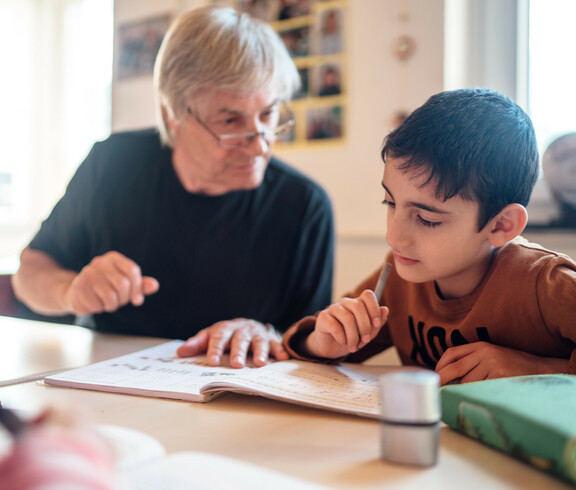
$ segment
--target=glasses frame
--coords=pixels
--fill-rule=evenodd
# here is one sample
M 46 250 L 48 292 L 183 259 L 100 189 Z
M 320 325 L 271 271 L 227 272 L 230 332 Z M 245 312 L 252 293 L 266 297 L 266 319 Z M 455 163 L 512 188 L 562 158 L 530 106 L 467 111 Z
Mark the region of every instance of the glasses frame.
M 295 125 L 295 118 L 291 110 L 285 104 L 283 105 L 289 114 L 289 120 L 273 129 L 268 129 L 261 131 L 255 131 L 242 133 L 238 133 L 218 135 L 205 123 L 195 114 L 189 106 L 186 109 L 187 113 L 193 117 L 217 142 L 218 146 L 223 149 L 234 149 L 243 148 L 249 146 L 256 137 L 260 136 L 267 144 L 276 139 L 278 135 L 283 133 L 290 128 Z M 239 145 L 226 144 L 225 141 L 235 138 L 240 138 L 244 139 L 244 143 Z

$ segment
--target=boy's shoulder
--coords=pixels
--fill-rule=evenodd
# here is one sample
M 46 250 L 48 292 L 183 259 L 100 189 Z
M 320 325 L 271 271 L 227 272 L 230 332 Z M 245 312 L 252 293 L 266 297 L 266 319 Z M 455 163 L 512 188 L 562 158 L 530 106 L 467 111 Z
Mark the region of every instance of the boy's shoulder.
M 497 250 L 494 265 L 496 269 L 506 269 L 508 273 L 520 272 L 525 273 L 542 269 L 544 267 L 554 267 L 560 265 L 569 267 L 576 271 L 576 262 L 566 254 L 550 250 L 537 243 L 530 242 L 523 237 L 519 236 L 509 242 Z

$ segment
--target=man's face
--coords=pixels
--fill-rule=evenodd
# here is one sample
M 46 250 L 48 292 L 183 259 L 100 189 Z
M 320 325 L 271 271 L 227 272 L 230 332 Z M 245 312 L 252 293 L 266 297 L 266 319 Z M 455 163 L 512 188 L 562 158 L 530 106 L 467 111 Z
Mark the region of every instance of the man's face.
M 255 137 L 245 146 L 234 149 L 221 148 L 211 131 L 216 135 L 237 134 L 262 131 L 267 126 L 275 126 L 280 104 L 272 90 L 254 93 L 245 93 L 217 90 L 205 90 L 197 94 L 188 106 L 193 115 L 186 112 L 179 121 L 168 121 L 173 134 L 173 163 L 177 174 L 184 187 L 191 192 L 213 195 L 218 195 L 237 190 L 249 190 L 258 187 L 262 182 L 269 160 L 273 144 L 259 136 Z
M 435 182 L 422 186 L 428 177 L 418 169 L 405 172 L 397 167 L 405 160 L 387 157 L 382 184 L 385 190 L 385 201 L 388 206 L 387 221 L 387 241 L 392 249 L 398 274 L 405 280 L 416 283 L 435 281 L 444 298 L 460 297 L 473 291 L 482 279 L 489 265 L 491 246 L 488 240 L 489 226 L 478 232 L 477 228 L 479 207 L 477 202 L 465 200 L 458 196 L 445 201 L 436 197 Z

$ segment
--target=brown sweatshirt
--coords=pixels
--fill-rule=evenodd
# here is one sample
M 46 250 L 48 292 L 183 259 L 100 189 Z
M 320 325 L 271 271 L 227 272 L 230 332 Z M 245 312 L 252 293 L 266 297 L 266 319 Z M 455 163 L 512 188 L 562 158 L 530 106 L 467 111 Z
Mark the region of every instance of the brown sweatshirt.
M 547 250 L 520 237 L 496 250 L 490 267 L 482 281 L 471 294 L 455 299 L 441 299 L 433 282 L 411 283 L 400 278 L 396 272 L 391 254 L 387 259 L 393 266 L 380 303 L 389 307 L 390 311 L 387 323 L 375 339 L 357 352 L 345 357 L 346 362 L 361 362 L 394 345 L 403 364 L 433 368 L 447 348 L 477 341 L 482 341 L 544 357 L 570 359 L 567 373 L 576 374 L 576 263 L 565 255 Z M 313 360 L 298 353 L 298 344 L 314 329 L 316 316 L 309 316 L 302 319 L 291 327 L 284 336 L 284 344 L 292 356 L 300 359 Z M 379 273 L 378 269 L 346 297 L 358 297 L 363 290 L 375 288 Z

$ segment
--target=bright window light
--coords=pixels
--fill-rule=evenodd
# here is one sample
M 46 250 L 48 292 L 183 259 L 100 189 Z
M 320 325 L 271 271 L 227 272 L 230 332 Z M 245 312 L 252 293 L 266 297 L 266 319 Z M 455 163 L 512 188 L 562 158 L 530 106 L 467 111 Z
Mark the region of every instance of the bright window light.
M 2 75 L 0 79 L 0 103 L 4 116 L 0 121 L 0 132 L 3 136 L 3 143 L 0 147 L 0 256 L 18 254 L 63 192 L 68 181 L 94 141 L 106 137 L 110 130 L 113 35 L 113 0 L 0 0 L 0 45 L 4 47 L 2 55 Z
M 531 0 L 530 5 L 529 48 L 529 108 L 542 152 L 554 138 L 564 133 L 576 130 L 576 67 L 574 50 L 576 46 L 576 31 L 574 23 L 576 16 L 576 0 Z
M 576 45 L 576 30 L 573 23 L 576 18 L 576 2 L 572 0 L 530 0 L 529 10 L 528 71 L 528 109 L 534 125 L 541 157 L 549 145 L 561 135 L 576 131 L 576 67 L 573 50 Z M 542 174 L 535 187 L 528 207 L 529 225 L 546 227 L 555 223 L 570 223 L 570 219 L 563 218 L 560 208 L 551 188 L 551 182 Z M 576 183 L 571 183 L 573 190 Z

